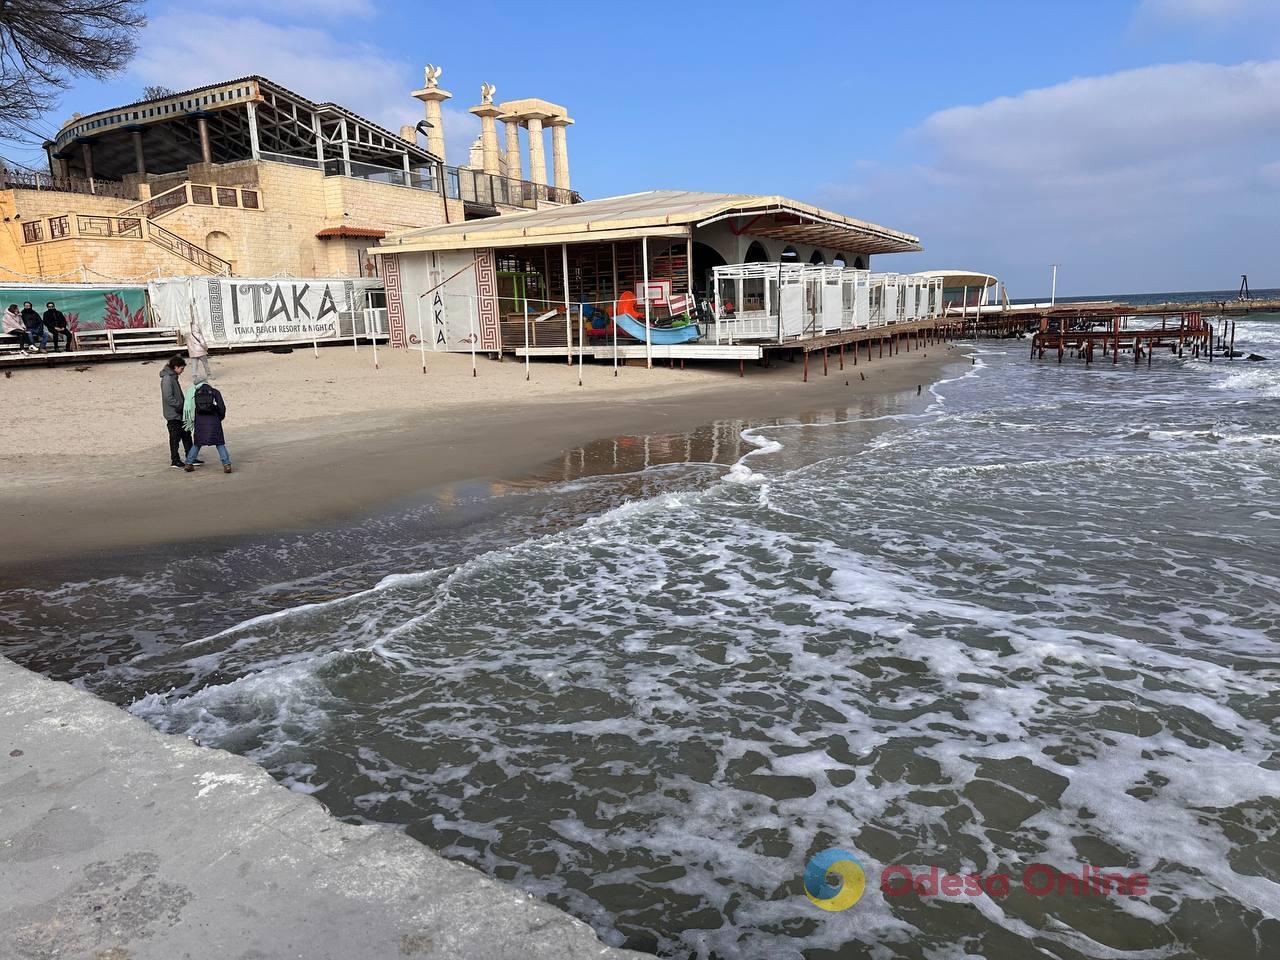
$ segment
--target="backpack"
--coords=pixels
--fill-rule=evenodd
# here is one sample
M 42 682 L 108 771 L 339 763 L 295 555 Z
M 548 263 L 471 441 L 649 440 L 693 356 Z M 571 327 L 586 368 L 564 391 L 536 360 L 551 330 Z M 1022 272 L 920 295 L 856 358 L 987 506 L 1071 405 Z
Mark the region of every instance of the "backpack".
M 214 390 L 208 384 L 204 384 L 194 393 L 194 410 L 197 415 L 216 415 L 218 411 L 218 406 Z

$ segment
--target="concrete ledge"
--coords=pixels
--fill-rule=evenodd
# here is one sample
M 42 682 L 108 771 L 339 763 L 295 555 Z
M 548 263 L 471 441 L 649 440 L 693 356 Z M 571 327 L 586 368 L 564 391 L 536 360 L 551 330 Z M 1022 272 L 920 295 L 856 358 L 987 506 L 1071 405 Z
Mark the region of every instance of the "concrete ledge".
M 318 803 L 279 785 L 264 771 L 243 758 L 156 731 L 144 722 L 83 691 L 40 677 L 0 657 L 0 956 L 36 960 L 78 958 L 101 960 L 176 960 L 180 958 L 475 958 L 481 960 L 520 958 L 625 960 L 643 955 L 604 946 L 587 924 L 463 864 L 448 861 L 392 829 L 341 824 Z

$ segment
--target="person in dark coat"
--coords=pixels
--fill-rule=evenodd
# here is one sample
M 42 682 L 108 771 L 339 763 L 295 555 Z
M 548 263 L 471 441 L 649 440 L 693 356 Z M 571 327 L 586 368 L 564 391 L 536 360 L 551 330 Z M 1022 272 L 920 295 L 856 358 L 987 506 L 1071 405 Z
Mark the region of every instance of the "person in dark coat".
M 47 308 L 43 316 L 43 323 L 45 328 L 53 338 L 54 352 L 58 352 L 60 337 L 65 337 L 66 349 L 69 353 L 72 349 L 72 335 L 65 315 L 58 309 L 53 301 L 47 303 Z
M 202 446 L 215 445 L 225 473 L 232 473 L 232 468 L 224 437 L 223 424 L 227 411 L 226 404 L 221 393 L 202 377 L 197 379 L 185 396 L 184 411 L 184 422 L 193 435 L 193 445 L 187 454 L 185 468 L 187 472 L 192 472 Z
M 185 368 L 185 360 L 180 356 L 173 356 L 160 371 L 162 411 L 167 426 L 169 449 L 172 467 L 180 468 L 185 466 L 185 460 L 179 457 L 178 449 L 181 442 L 184 458 L 192 446 L 191 432 L 184 425 L 184 393 L 179 379 Z
M 43 320 L 40 314 L 35 311 L 31 302 L 24 302 L 21 317 L 34 345 L 37 335 L 40 339 L 40 349 L 46 349 L 48 345 L 48 334 L 44 327 Z

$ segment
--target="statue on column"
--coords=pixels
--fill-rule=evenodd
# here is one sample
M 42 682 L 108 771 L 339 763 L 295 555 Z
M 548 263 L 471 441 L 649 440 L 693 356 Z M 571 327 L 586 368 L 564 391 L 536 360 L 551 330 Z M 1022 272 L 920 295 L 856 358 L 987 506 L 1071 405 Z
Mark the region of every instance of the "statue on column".
M 439 86 L 439 80 L 443 72 L 443 68 L 432 64 L 427 64 L 425 68 L 425 86 L 428 90 Z
M 481 92 L 481 101 L 482 105 L 491 105 L 496 91 L 496 86 L 489 83 L 482 83 Z

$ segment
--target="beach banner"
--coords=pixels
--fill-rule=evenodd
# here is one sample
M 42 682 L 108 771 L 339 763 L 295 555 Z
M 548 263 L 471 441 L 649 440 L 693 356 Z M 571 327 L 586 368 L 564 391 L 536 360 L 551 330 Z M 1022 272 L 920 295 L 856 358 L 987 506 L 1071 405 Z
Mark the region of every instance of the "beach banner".
M 149 283 L 148 289 L 158 324 L 185 329 L 194 310 L 210 343 L 304 342 L 351 338 L 354 332 L 362 336 L 366 333 L 362 311 L 366 307 L 367 291 L 382 287 L 377 278 L 305 278 L 269 279 L 212 277 L 208 278 L 170 278 Z
M 53 301 L 68 320 L 69 328 L 74 332 L 145 327 L 149 325 L 146 308 L 146 288 L 141 286 L 70 284 L 54 284 L 39 286 L 4 284 L 0 286 L 0 311 L 13 302 L 20 306 L 29 300 L 38 313 L 44 314 L 48 302 Z
M 428 253 L 422 256 L 399 256 L 404 302 L 413 304 L 411 311 L 406 311 L 409 328 L 408 342 L 417 350 L 424 343 L 427 350 L 446 352 L 468 352 L 474 349 L 484 349 L 481 343 L 484 304 L 480 302 L 478 281 L 477 252 L 466 250 Z M 495 331 L 492 342 L 498 342 Z

